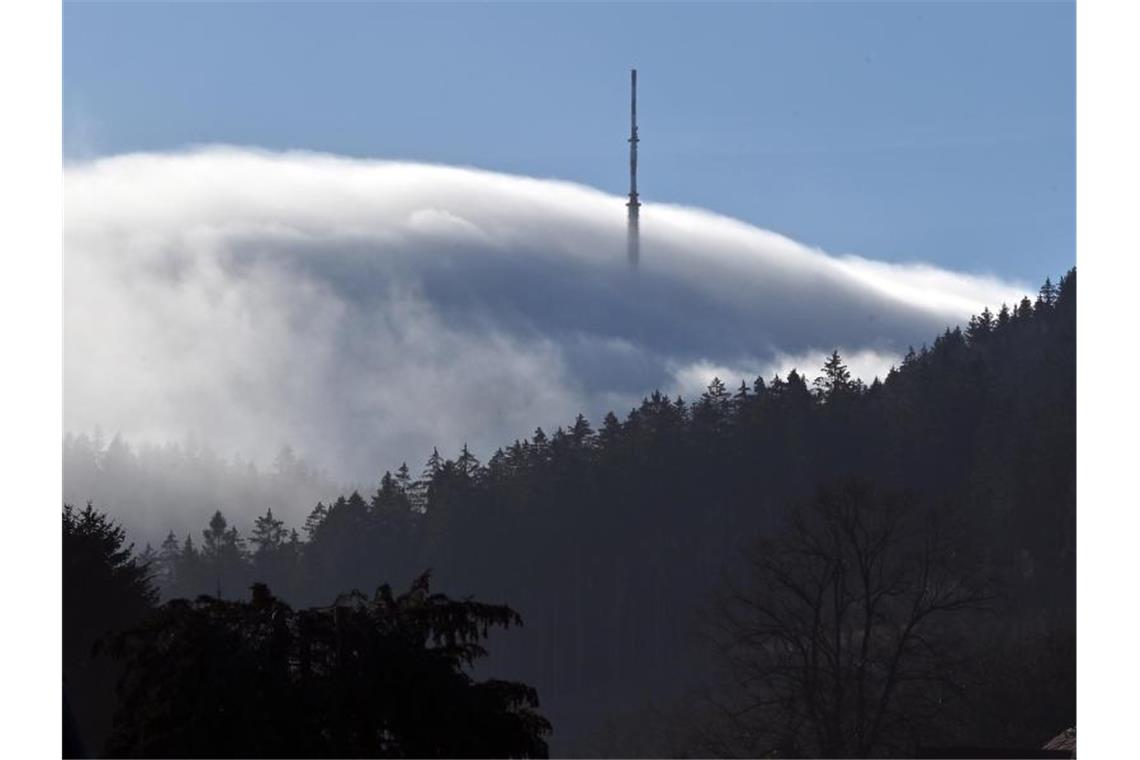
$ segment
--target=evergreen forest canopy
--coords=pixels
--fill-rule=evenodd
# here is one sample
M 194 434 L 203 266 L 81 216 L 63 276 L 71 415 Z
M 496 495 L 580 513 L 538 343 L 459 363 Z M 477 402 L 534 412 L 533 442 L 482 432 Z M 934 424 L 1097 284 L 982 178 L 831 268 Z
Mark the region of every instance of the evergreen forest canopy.
M 887 377 L 867 385 L 852 378 L 836 352 L 813 380 L 796 371 L 730 389 L 717 380 L 695 401 L 652 394 L 622 420 L 610 412 L 596 428 L 582 416 L 562 428 L 513 442 L 482 463 L 465 447 L 451 460 L 434 451 L 419 474 L 404 465 L 382 475 L 373 493 L 354 492 L 314 506 L 304 524 L 285 524 L 269 505 L 246 536 L 219 511 L 197 534 L 169 532 L 159 549 L 114 557 L 148 576 L 163 599 L 213 598 L 165 604 L 158 615 L 239 615 L 239 610 L 317 608 L 351 589 L 412 588 L 429 568 L 433 584 L 459 599 L 477 598 L 518 612 L 524 625 L 492 634 L 484 661 L 464 665 L 474 673 L 532 686 L 552 727 L 550 750 L 557 754 L 845 756 L 913 754 L 918 747 L 943 744 L 1036 747 L 1075 722 L 1075 381 L 1076 271 L 1071 270 L 1055 285 L 1047 279 L 1036 299 L 984 312 L 907 355 Z M 68 622 L 99 611 L 71 611 L 65 571 L 65 637 L 92 639 L 94 627 Z M 72 698 L 81 724 L 87 696 L 106 675 L 90 676 Z M 144 618 L 135 613 L 106 618 L 102 630 L 126 630 Z M 810 666 L 773 657 L 781 648 L 816 652 Z M 499 713 L 524 715 L 536 737 L 538 717 L 525 699 Z M 780 625 L 760 625 L 752 614 L 781 609 Z M 778 589 L 818 602 L 799 608 L 778 596 Z M 546 745 L 525 744 L 515 754 L 541 754 Z M 126 670 L 139 680 L 138 659 L 127 658 Z M 821 618 L 843 635 L 823 635 Z M 154 601 L 136 589 L 144 608 Z M 914 597 L 906 610 L 894 600 Z

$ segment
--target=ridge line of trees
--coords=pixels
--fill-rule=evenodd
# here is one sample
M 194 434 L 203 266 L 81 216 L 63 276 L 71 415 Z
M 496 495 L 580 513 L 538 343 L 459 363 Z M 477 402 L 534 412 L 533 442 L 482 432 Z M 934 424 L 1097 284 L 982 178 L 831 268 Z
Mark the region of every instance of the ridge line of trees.
M 798 371 L 730 389 L 717 378 L 692 402 L 653 391 L 623 419 L 609 412 L 596 430 L 583 415 L 550 433 L 543 430 L 496 450 L 484 465 L 464 446 L 453 460 L 434 450 L 418 477 L 405 464 L 380 476 L 375 492 L 318 501 L 302 526 L 287 526 L 268 504 L 245 538 L 217 511 L 200 537 L 170 531 L 157 551 L 144 552 L 164 597 L 240 599 L 253 582 L 265 582 L 289 605 L 314 605 L 345 589 L 373 587 L 379 579 L 404 588 L 427 568 L 450 593 L 510 603 L 528 622 L 527 632 L 501 632 L 502 643 L 480 667 L 536 686 L 554 725 L 556 746 L 597 754 L 606 748 L 589 744 L 595 728 L 608 717 L 682 692 L 707 669 L 694 630 L 701 601 L 711 598 L 723 573 L 734 571 L 736 552 L 757 536 L 774 535 L 789 505 L 812 495 L 820 485 L 856 475 L 889 492 L 906 492 L 928 506 L 954 505 L 979 567 L 1002 582 L 1002 613 L 977 633 L 1005 658 L 993 663 L 971 719 L 991 745 L 1032 743 L 1038 733 L 1063 730 L 1075 619 L 1075 370 L 1076 269 L 1054 283 L 1047 279 L 1035 299 L 983 312 L 906 355 L 898 367 L 868 385 L 852 377 L 836 351 L 811 380 Z M 1042 704 L 1010 720 L 997 717 L 1018 680 L 1033 684 Z

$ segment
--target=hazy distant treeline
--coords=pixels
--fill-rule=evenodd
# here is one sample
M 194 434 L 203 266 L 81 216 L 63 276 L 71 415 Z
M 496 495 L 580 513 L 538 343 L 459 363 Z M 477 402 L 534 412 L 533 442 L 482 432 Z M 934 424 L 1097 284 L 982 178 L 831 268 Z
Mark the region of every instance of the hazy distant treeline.
M 724 580 L 748 572 L 741 552 L 759 538 L 786 530 L 789 506 L 812 498 L 820 486 L 852 475 L 952 519 L 959 544 L 949 554 L 963 554 L 999 588 L 986 619 L 964 627 L 957 651 L 976 679 L 968 699 L 944 710 L 941 738 L 969 743 L 1036 746 L 1075 721 L 1075 269 L 1054 285 L 1047 280 L 1037 298 L 981 314 L 910 353 L 888 377 L 869 386 L 853 379 L 836 353 L 813 379 L 796 372 L 732 389 L 715 380 L 696 401 L 651 394 L 623 420 L 610 413 L 596 428 L 580 415 L 571 425 L 504 446 L 483 464 L 464 447 L 454 460 L 433 452 L 420 473 L 404 467 L 385 474 L 374 490 L 317 502 L 303 523 L 285 522 L 278 504 L 295 504 L 299 482 L 319 491 L 317 477 L 287 479 L 288 469 L 250 482 L 279 484 L 282 501 L 273 501 L 271 489 L 221 493 L 229 475 L 209 482 L 218 503 L 263 504 L 268 508 L 250 531 L 238 531 L 220 510 L 191 533 L 171 531 L 152 557 L 152 571 L 165 596 L 202 593 L 242 599 L 253 581 L 263 581 L 292 605 L 316 604 L 348 588 L 374 589 L 382 580 L 402 588 L 426 568 L 449 594 L 510 603 L 526 624 L 497 638 L 488 669 L 535 686 L 553 726 L 555 751 L 708 754 L 678 727 L 700 710 L 686 706 L 695 689 L 717 688 L 700 634 Z M 156 482 L 153 492 L 130 494 L 140 510 L 167 492 Z M 91 457 L 78 439 L 70 441 L 72 466 Z M 115 494 L 83 493 L 118 512 Z M 653 724 L 650 715 L 673 715 L 665 724 Z
M 188 532 L 198 533 L 201 526 L 218 508 L 231 515 L 246 515 L 271 505 L 278 514 L 304 516 L 317 501 L 335 495 L 340 488 L 324 473 L 312 467 L 288 446 L 282 448 L 268 468 L 240 458 L 225 459 L 205 445 L 191 441 L 161 445 L 129 443 L 117 434 L 109 438 L 97 429 L 94 433 L 66 434 L 63 444 L 63 492 L 65 502 L 80 505 L 90 501 L 103 507 L 128 528 L 133 539 L 140 543 L 158 542 L 170 529 L 183 536 Z

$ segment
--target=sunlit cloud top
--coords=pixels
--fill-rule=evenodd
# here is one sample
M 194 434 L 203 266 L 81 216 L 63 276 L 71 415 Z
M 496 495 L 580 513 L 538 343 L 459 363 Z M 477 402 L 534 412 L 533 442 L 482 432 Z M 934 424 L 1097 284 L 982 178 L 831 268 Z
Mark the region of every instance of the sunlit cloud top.
M 698 209 L 645 201 L 641 218 L 641 269 L 632 273 L 625 260 L 625 199 L 576 184 L 455 167 L 216 147 L 177 153 L 127 155 L 68 165 L 65 181 L 65 426 L 71 430 L 101 428 L 151 440 L 196 435 L 222 450 L 263 457 L 286 440 L 332 472 L 355 478 L 467 442 L 484 455 L 535 428 L 567 423 L 580 411 L 595 419 L 612 407 L 619 413 L 653 388 L 690 394 L 713 372 L 729 383 L 786 370 L 794 363 L 813 376 L 825 352 L 840 349 L 864 378 L 883 373 L 903 352 L 983 309 L 1020 299 L 1026 286 L 989 277 L 825 253 L 769 231 Z

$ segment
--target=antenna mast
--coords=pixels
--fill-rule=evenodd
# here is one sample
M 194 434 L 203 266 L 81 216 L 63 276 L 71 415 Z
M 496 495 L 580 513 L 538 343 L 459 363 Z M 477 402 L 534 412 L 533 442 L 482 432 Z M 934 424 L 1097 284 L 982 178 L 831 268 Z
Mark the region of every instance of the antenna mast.
M 637 269 L 639 261 L 639 210 L 641 205 L 638 198 L 637 185 L 637 145 L 639 141 L 636 114 L 637 70 L 631 68 L 631 132 L 629 140 L 630 146 L 630 185 L 629 200 L 626 204 L 628 208 L 628 231 L 627 235 L 628 257 L 631 268 Z

